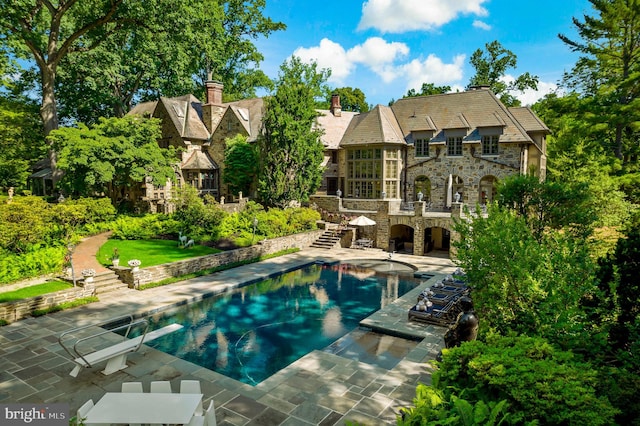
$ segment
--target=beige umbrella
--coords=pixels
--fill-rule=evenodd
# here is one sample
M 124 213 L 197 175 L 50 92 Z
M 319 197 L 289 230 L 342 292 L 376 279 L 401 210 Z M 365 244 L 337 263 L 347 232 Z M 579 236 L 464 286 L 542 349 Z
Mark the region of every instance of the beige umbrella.
M 362 215 L 349 222 L 349 225 L 356 226 L 369 226 L 376 225 L 376 222 L 369 218 L 363 215 Z

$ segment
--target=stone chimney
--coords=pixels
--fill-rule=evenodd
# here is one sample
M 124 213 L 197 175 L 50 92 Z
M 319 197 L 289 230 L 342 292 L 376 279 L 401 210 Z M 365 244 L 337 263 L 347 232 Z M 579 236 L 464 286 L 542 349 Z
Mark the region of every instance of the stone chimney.
M 336 117 L 341 117 L 341 111 L 340 96 L 337 94 L 333 94 L 331 100 L 331 105 L 330 110 L 332 114 Z
M 202 107 L 203 121 L 210 133 L 213 133 L 217 127 L 225 110 L 222 100 L 223 87 L 222 83 L 210 79 L 205 82 L 206 96 L 206 102 Z

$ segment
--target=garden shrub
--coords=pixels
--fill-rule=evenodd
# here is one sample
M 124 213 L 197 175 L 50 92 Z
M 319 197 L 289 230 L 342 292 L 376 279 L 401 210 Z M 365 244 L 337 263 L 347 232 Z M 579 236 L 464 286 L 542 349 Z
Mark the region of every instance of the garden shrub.
M 176 229 L 179 225 L 175 220 L 165 215 L 152 214 L 141 216 L 121 216 L 112 222 L 113 230 L 111 238 L 126 240 L 147 239 L 151 239 L 158 236 L 176 233 Z
M 443 358 L 433 376 L 434 385 L 441 389 L 455 388 L 464 389 L 467 400 L 491 402 L 506 400 L 509 406 L 509 424 L 519 424 L 535 421 L 542 425 L 611 425 L 616 411 L 607 398 L 596 395 L 596 388 L 598 384 L 597 372 L 589 363 L 577 361 L 571 352 L 557 350 L 542 338 L 488 336 L 486 344 L 480 341 L 466 342 L 459 347 L 443 350 Z
M 18 255 L 14 254 L 6 254 L 0 257 L 0 284 L 4 284 L 18 281 L 22 279 L 35 277 L 43 275 L 62 272 L 66 247 L 61 246 L 59 247 L 48 247 Z
M 430 426 L 449 425 L 456 426 L 481 425 L 485 426 L 500 425 L 508 418 L 507 400 L 496 402 L 491 401 L 487 403 L 481 400 L 474 403 L 453 394 L 446 395 L 441 391 L 423 384 L 419 384 L 416 389 L 416 396 L 413 407 L 403 408 L 397 420 L 398 426 Z

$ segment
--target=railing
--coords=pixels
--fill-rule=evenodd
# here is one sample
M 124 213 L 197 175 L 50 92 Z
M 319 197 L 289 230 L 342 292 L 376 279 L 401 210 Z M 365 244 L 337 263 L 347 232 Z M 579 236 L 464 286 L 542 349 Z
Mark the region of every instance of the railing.
M 93 365 L 85 358 L 90 353 L 84 353 L 79 350 L 78 346 L 82 343 L 88 340 L 96 338 L 106 334 L 126 329 L 126 331 L 123 337 L 123 341 L 127 340 L 129 334 L 132 328 L 140 326 L 144 326 L 142 338 L 134 350 L 137 351 L 143 343 L 149 327 L 148 321 L 144 318 L 134 321 L 132 314 L 116 318 L 101 323 L 88 325 L 71 329 L 64 332 L 59 336 L 58 341 L 64 350 L 74 359 L 80 358 L 89 368 Z M 89 336 L 77 339 L 71 348 L 65 345 L 65 337 L 71 334 L 93 327 L 101 327 L 110 324 L 119 323 L 128 320 L 125 324 L 96 333 Z

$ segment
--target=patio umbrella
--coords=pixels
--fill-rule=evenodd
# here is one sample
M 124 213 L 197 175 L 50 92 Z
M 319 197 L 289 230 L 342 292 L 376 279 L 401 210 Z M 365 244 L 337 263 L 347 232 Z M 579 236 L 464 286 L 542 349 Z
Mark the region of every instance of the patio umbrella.
M 349 225 L 356 226 L 369 226 L 376 225 L 376 222 L 363 215 L 362 215 L 349 222 Z

